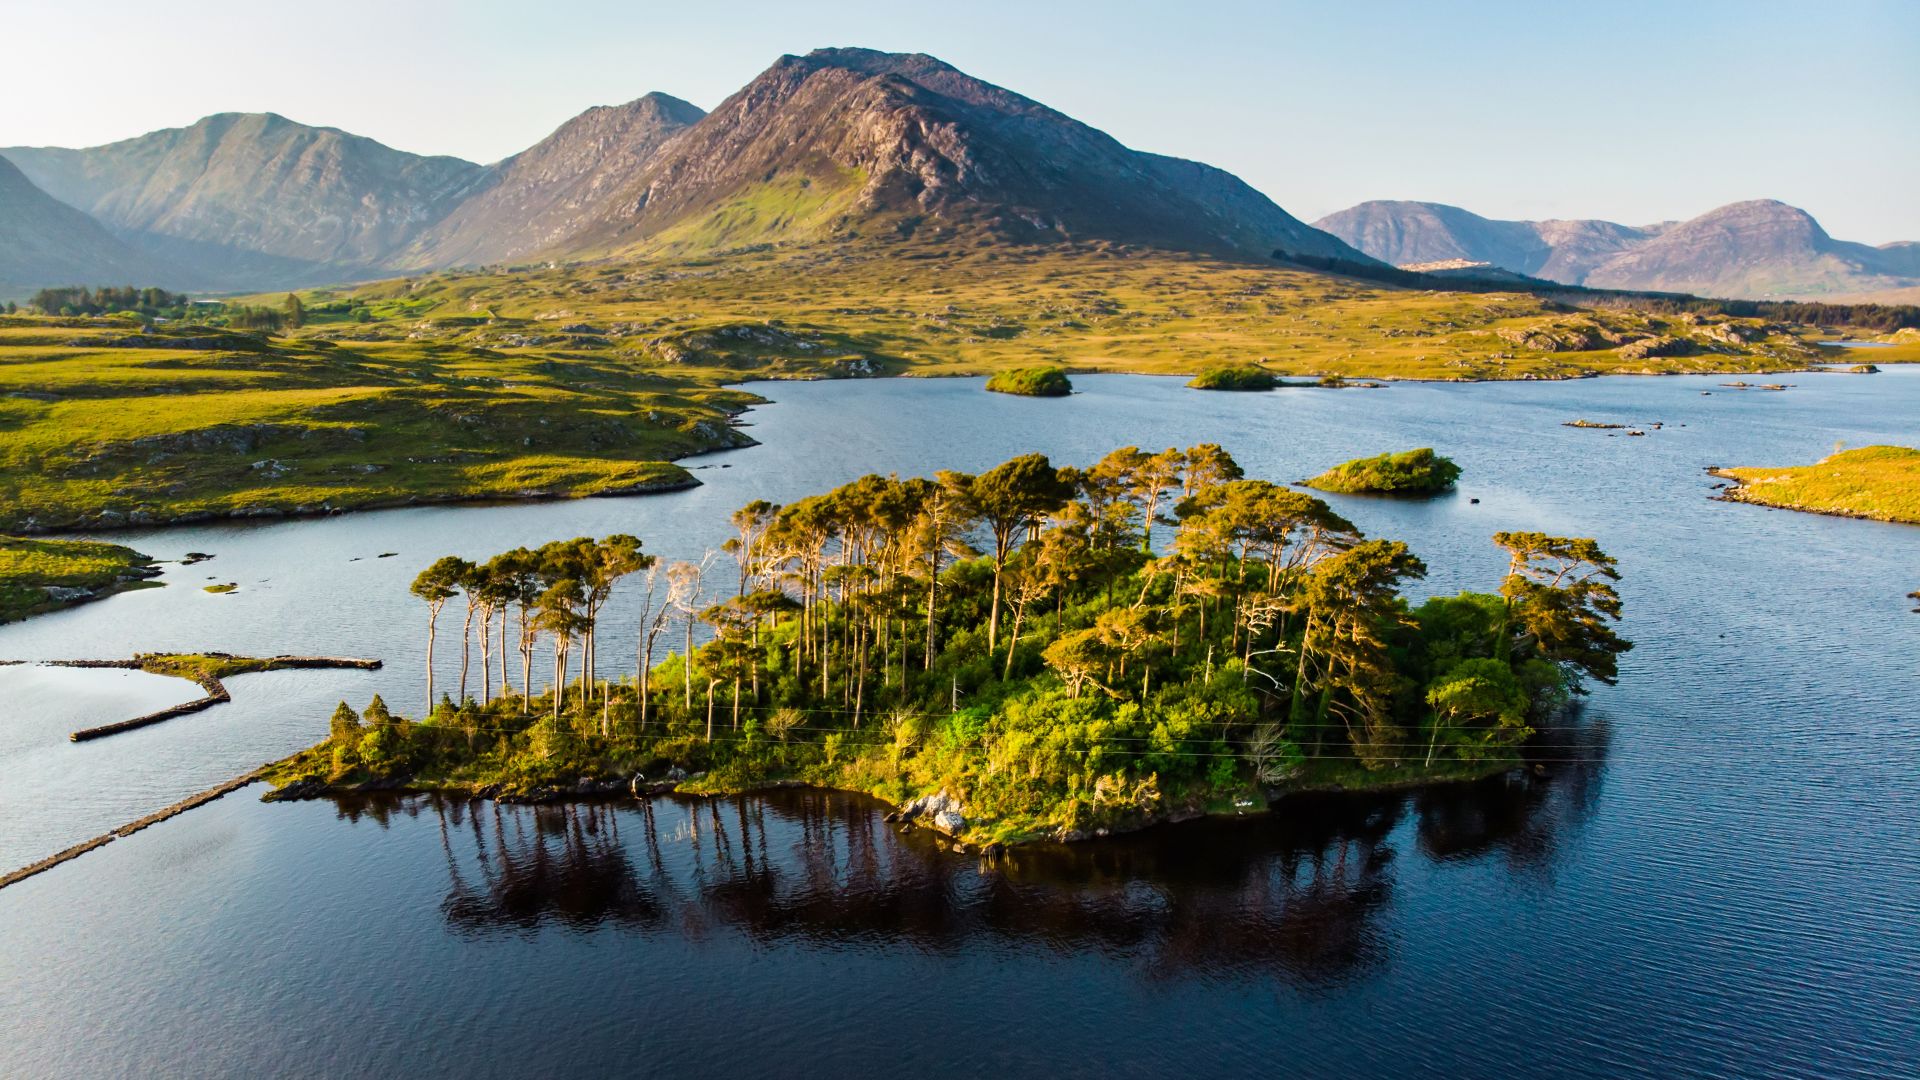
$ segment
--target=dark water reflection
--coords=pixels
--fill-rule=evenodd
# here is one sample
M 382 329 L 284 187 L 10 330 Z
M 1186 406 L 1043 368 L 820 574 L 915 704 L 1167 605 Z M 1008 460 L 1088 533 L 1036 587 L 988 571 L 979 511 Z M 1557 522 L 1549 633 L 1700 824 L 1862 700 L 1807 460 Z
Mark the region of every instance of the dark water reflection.
M 1431 861 L 1495 859 L 1514 871 L 1550 876 L 1560 832 L 1578 826 L 1592 807 L 1604 732 L 1582 732 L 1595 752 L 1582 763 L 1405 795 L 1294 795 L 1271 813 L 1242 820 L 1187 823 L 1095 844 L 1026 846 L 995 857 L 954 855 L 924 831 L 903 831 L 883 820 L 884 805 L 855 795 L 793 790 L 740 798 L 520 806 L 436 796 L 365 796 L 335 800 L 342 820 L 386 826 L 398 818 L 434 823 L 445 863 L 447 891 L 439 906 L 449 929 L 462 936 L 536 935 L 543 927 L 701 938 L 736 933 L 764 946 L 872 940 L 934 953 L 963 951 L 982 943 L 1131 956 L 1144 977 L 1167 980 L 1268 977 L 1303 988 L 1336 986 L 1387 961 L 1390 944 L 1380 920 L 1393 901 L 1395 868 L 1405 846 Z

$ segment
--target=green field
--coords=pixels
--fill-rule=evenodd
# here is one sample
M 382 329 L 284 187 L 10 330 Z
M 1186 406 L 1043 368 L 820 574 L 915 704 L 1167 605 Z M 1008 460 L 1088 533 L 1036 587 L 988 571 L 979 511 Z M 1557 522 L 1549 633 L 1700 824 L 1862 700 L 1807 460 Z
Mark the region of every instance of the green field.
M 0 528 L 22 531 L 138 524 L 207 517 L 308 513 L 428 500 L 578 494 L 680 485 L 691 479 L 671 458 L 747 442 L 730 420 L 756 398 L 719 387 L 717 378 L 663 377 L 613 357 L 563 348 L 503 351 L 436 341 L 405 328 L 360 342 L 306 335 L 269 339 L 214 328 L 162 326 L 144 334 L 136 323 L 113 319 L 0 319 Z
M 1802 511 L 1920 524 L 1920 449 L 1880 445 L 1838 452 L 1813 465 L 1782 467 L 1749 467 L 1716 469 L 1715 474 L 1739 481 L 1724 496 L 1731 500 Z
M 0 623 L 9 622 L 147 584 L 149 557 L 121 545 L 85 541 L 0 537 Z

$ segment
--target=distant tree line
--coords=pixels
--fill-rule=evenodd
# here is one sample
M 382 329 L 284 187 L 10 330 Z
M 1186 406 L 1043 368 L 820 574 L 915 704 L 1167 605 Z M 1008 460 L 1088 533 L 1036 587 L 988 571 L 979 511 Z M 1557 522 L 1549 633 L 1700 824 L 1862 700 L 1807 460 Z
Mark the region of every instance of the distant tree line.
M 1792 301 L 1713 300 L 1651 296 L 1632 300 L 1632 307 L 1659 313 L 1702 312 L 1823 326 L 1843 326 L 1890 333 L 1905 328 L 1920 328 L 1920 305 L 1844 304 Z
M 29 306 L 45 314 L 73 316 L 133 312 L 150 317 L 178 317 L 189 304 L 188 296 L 153 287 L 113 286 L 88 287 L 69 286 L 42 289 L 29 300 Z

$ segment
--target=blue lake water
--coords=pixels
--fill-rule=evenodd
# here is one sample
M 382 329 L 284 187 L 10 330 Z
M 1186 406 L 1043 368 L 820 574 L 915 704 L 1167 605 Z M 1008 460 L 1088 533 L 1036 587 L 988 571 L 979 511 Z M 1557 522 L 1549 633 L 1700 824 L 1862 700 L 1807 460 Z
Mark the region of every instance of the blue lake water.
M 112 674 L 0 667 L 0 866 L 21 865 L 319 739 L 334 700 L 372 695 L 418 707 L 425 615 L 405 585 L 427 561 L 580 534 L 637 533 L 656 554 L 693 557 L 725 538 L 729 511 L 756 496 L 782 502 L 871 472 L 979 469 L 1029 449 L 1084 463 L 1119 445 L 1225 444 L 1251 475 L 1290 482 L 1359 454 L 1432 445 L 1464 466 L 1459 493 L 1429 502 L 1334 499 L 1368 533 L 1406 539 L 1431 567 L 1417 594 L 1491 586 L 1505 562 L 1487 537 L 1509 527 L 1593 536 L 1622 563 L 1629 638 L 1620 686 L 1597 690 L 1547 778 L 1388 798 L 1296 801 L 1261 819 L 1176 826 L 1099 844 L 1028 850 L 992 866 L 891 831 L 872 802 L 827 794 L 530 808 L 423 798 L 279 805 L 240 792 L 0 892 L 0 1075 L 978 1075 L 1210 1075 L 1915 1076 L 1920 1065 L 1920 620 L 1903 595 L 1920 586 L 1920 529 L 1716 503 L 1707 466 L 1808 463 L 1843 445 L 1920 441 L 1920 370 L 1896 367 L 1876 375 L 1796 374 L 1786 392 L 1729 389 L 1730 378 L 1679 377 L 1210 395 L 1146 377 L 1078 377 L 1073 398 L 1035 401 L 981 393 L 978 379 L 760 385 L 772 403 L 747 415 L 761 446 L 698 459 L 700 489 L 646 498 L 391 511 L 316 520 L 156 531 L 117 537 L 161 559 L 206 550 L 215 561 L 167 570 L 168 585 L 0 629 L 0 658 L 104 657 L 155 649 L 347 653 L 385 658 L 383 672 L 275 672 L 232 680 L 232 704 L 97 743 L 67 744 L 65 731 L 195 697 L 194 689 Z M 616 598 L 602 639 L 631 640 L 632 608 Z M 1574 418 L 1628 424 L 1646 436 L 1562 427 Z

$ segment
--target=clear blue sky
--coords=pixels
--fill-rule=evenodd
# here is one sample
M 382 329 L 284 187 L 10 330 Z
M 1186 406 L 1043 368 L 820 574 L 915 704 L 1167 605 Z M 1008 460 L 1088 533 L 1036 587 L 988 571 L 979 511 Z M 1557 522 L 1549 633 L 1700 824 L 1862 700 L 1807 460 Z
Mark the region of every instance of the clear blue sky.
M 1369 198 L 1447 201 L 1495 217 L 1599 217 L 1632 223 L 1691 216 L 1732 200 L 1772 196 L 1808 208 L 1838 237 L 1877 243 L 1920 235 L 1920 0 L 1827 0 L 1823 2 L 1400 3 L 1384 2 L 1165 4 L 1125 3 L 654 3 L 643 0 L 344 0 L 299 6 L 211 0 L 0 1 L 0 144 L 91 145 L 225 111 L 270 111 L 371 136 L 401 149 L 492 161 L 528 145 L 583 108 L 662 90 L 710 108 L 782 53 L 843 44 L 930 53 L 1106 130 L 1133 147 L 1194 158 L 1230 169 L 1306 220 Z

